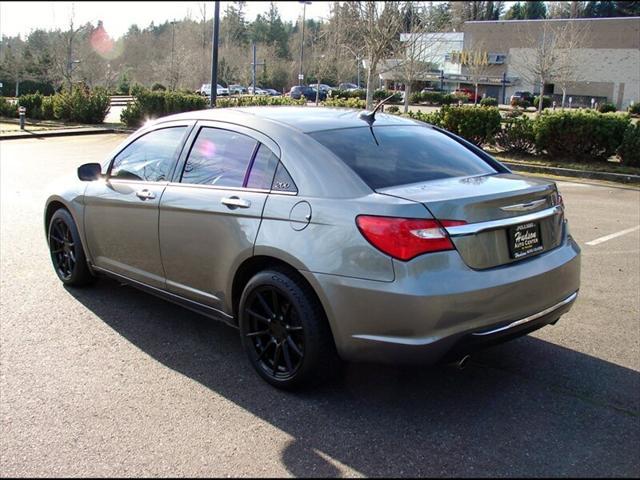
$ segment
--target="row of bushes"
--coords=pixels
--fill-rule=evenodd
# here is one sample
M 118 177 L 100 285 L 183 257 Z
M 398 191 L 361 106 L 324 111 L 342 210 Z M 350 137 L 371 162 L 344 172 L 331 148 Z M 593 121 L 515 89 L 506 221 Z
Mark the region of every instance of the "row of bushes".
M 105 90 L 97 89 L 90 91 L 81 87 L 76 87 L 71 93 L 63 92 L 48 96 L 37 93 L 24 95 L 18 98 L 17 104 L 12 104 L 4 98 L 0 98 L 0 114 L 9 117 L 18 117 L 18 107 L 25 107 L 27 117 L 32 119 L 55 120 L 94 124 L 102 123 L 109 110 L 110 101 L 109 96 Z
M 137 127 L 147 119 L 183 112 L 204 109 L 209 106 L 209 100 L 205 97 L 199 95 L 174 91 L 165 91 L 160 89 L 153 91 L 138 88 L 135 92 L 134 102 L 128 105 L 121 113 L 121 121 L 130 127 Z M 247 106 L 290 105 L 306 105 L 305 99 L 296 100 L 286 97 L 252 96 L 243 96 L 241 97 L 217 98 L 216 105 L 219 108 Z
M 617 152 L 625 165 L 640 166 L 640 126 L 632 124 L 628 114 L 602 113 L 592 110 L 570 110 L 548 111 L 532 119 L 527 116 L 507 118 L 502 126 L 500 112 L 495 107 L 479 108 L 468 106 L 443 106 L 440 110 L 432 113 L 408 112 L 410 117 L 444 128 L 463 137 L 477 145 L 495 145 L 505 151 L 527 153 L 547 154 L 557 160 L 586 161 L 594 160 L 605 161 Z
M 366 89 L 348 90 L 332 89 L 329 98 L 334 99 L 353 99 L 366 100 Z M 391 90 L 383 89 L 376 89 L 373 94 L 374 101 L 380 101 L 393 95 L 393 96 L 389 101 L 389 103 L 398 103 L 402 102 L 402 94 Z
M 467 103 L 469 99 L 468 95 L 460 94 L 455 95 L 448 93 L 433 91 L 427 91 L 425 92 L 416 92 L 410 95 L 410 104 L 417 104 L 440 105 L 446 105 L 462 103 Z

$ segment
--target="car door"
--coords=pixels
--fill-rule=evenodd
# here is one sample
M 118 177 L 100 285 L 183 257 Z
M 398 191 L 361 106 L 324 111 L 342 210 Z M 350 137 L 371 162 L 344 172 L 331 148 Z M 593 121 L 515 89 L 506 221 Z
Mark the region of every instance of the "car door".
M 84 223 L 89 251 L 95 266 L 157 288 L 165 287 L 158 237 L 159 203 L 165 188 L 175 169 L 179 155 L 193 123 L 162 124 L 154 130 L 142 133 L 115 155 L 110 164 L 105 179 L 89 183 L 85 195 Z
M 252 255 L 264 205 L 270 188 L 280 153 L 278 146 L 271 139 L 249 128 L 217 122 L 199 122 L 193 132 L 180 163 L 181 171 L 167 187 L 160 203 L 159 231 L 162 259 L 169 291 L 203 304 L 230 313 L 225 305 L 225 292 L 229 287 L 231 274 L 243 260 Z

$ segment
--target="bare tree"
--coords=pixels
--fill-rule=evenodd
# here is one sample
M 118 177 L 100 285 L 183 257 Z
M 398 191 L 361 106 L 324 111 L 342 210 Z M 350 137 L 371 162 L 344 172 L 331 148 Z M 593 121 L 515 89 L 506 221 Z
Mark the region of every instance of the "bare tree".
M 514 68 L 524 80 L 533 85 L 538 85 L 540 89 L 540 97 L 543 97 L 545 83 L 549 83 L 556 72 L 559 64 L 559 45 L 558 38 L 559 22 L 543 21 L 530 26 L 526 31 L 520 31 L 520 35 L 525 39 L 524 44 L 531 47 L 523 49 L 521 53 L 513 56 L 512 61 Z M 538 102 L 538 113 L 542 113 L 543 101 Z M 537 29 L 537 25 L 541 26 Z
M 404 113 L 408 112 L 413 83 L 422 78 L 431 70 L 435 69 L 434 65 L 441 53 L 436 47 L 442 41 L 442 34 L 429 31 L 431 27 L 426 18 L 425 12 L 419 5 L 416 9 L 415 4 L 409 4 L 409 8 L 413 9 L 408 22 L 408 31 L 400 36 L 402 44 L 396 70 L 405 86 Z
M 570 85 L 581 80 L 581 72 L 578 61 L 575 54 L 581 44 L 583 44 L 588 34 L 588 22 L 567 21 L 558 40 L 558 60 L 554 77 L 554 83 L 560 86 L 562 93 L 561 107 L 564 108 L 566 99 L 567 91 Z
M 394 50 L 394 43 L 399 40 L 399 35 L 402 29 L 402 18 L 399 7 L 401 2 L 392 2 L 361 1 L 348 3 L 352 8 L 356 9 L 357 17 L 355 24 L 350 26 L 357 42 L 362 45 L 367 63 L 367 85 L 366 104 L 368 109 L 373 108 L 373 95 L 375 88 L 375 78 L 379 63 Z

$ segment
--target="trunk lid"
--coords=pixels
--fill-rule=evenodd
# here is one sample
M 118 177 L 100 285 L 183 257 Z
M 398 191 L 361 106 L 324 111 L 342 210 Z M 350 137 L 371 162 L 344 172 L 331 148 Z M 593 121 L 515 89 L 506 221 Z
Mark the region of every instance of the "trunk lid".
M 561 243 L 564 219 L 562 207 L 558 205 L 558 194 L 555 184 L 545 180 L 509 174 L 496 174 L 483 176 L 451 178 L 415 184 L 379 189 L 379 193 L 423 203 L 436 219 L 465 221 L 468 225 L 461 227 L 451 227 L 447 229 L 455 246 L 468 266 L 477 269 L 484 269 L 506 264 L 553 249 Z M 521 249 L 517 237 L 523 233 L 537 237 L 537 241 L 531 249 Z M 516 230 L 519 226 L 524 228 L 519 234 Z

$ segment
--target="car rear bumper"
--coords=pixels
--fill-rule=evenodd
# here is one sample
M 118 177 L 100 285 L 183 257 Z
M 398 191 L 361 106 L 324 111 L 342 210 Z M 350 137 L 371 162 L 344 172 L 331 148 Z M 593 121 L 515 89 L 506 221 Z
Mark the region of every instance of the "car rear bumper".
M 478 348 L 522 335 L 555 321 L 570 309 L 576 298 L 580 282 L 580 248 L 566 233 L 564 242 L 553 250 L 509 265 L 481 271 L 472 269 L 465 265 L 457 251 L 451 251 L 425 255 L 408 262 L 394 262 L 395 278 L 394 282 L 381 282 L 301 271 L 318 293 L 329 319 L 339 353 L 345 360 L 393 363 L 419 363 L 428 364 L 459 357 Z

